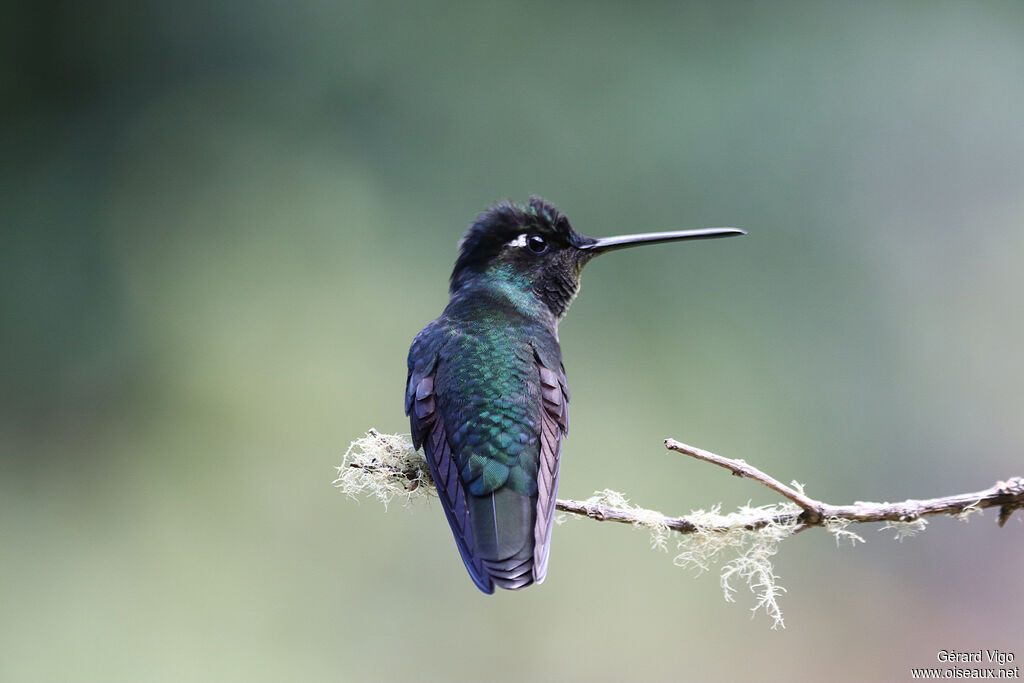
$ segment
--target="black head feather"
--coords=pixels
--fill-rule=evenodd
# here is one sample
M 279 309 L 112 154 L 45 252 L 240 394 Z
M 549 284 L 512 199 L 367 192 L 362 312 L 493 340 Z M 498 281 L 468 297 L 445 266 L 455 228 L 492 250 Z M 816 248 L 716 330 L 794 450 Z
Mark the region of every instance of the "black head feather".
M 579 247 L 594 240 L 578 233 L 572 228 L 567 217 L 552 204 L 532 195 L 527 205 L 505 201 L 495 204 L 479 215 L 459 243 L 460 252 L 451 276 L 452 290 L 456 289 L 463 276 L 476 272 L 482 272 L 509 243 L 524 234 L 539 234 L 547 240 L 563 246 Z

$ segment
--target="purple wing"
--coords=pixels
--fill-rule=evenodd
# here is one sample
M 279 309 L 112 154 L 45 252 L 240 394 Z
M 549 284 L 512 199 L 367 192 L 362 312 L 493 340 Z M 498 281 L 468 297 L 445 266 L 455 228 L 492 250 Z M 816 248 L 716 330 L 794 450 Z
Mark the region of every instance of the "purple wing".
M 405 409 L 410 418 L 414 447 L 423 447 L 427 457 L 428 465 L 444 510 L 464 563 L 474 582 L 483 592 L 490 594 L 494 589 L 489 573 L 484 567 L 481 559 L 475 552 L 475 546 L 465 491 L 458 477 L 457 468 L 453 459 L 443 421 L 438 413 L 434 384 L 437 356 L 431 353 L 426 363 L 410 364 L 406 395 Z
M 568 430 L 568 415 L 569 393 L 564 368 L 560 361 L 557 368 L 546 367 L 540 356 L 535 354 L 540 376 L 543 407 L 540 458 L 538 470 L 538 497 L 536 509 L 533 579 L 539 584 L 546 576 L 557 495 L 562 439 Z

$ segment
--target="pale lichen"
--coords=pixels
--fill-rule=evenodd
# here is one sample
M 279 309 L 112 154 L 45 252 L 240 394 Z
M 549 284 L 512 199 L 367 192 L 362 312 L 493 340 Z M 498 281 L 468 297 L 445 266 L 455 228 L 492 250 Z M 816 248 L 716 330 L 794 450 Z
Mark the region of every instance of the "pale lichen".
M 894 533 L 894 540 L 902 541 L 906 538 L 911 537 L 925 530 L 929 521 L 923 518 L 918 518 L 907 521 L 886 521 L 879 531 L 892 530 Z
M 801 510 L 795 504 L 784 503 L 757 507 L 742 506 L 738 512 L 722 515 L 718 506 L 709 511 L 699 510 L 692 512 L 687 518 L 697 525 L 697 530 L 678 539 L 679 553 L 673 560 L 677 566 L 696 569 L 700 574 L 720 563 L 719 578 L 725 601 L 735 602 L 733 581 L 739 579 L 746 583 L 757 600 L 752 612 L 763 609 L 773 622 L 772 629 L 785 626 L 778 599 L 785 589 L 778 584 L 771 558 L 777 553 L 780 543 L 795 532 Z
M 969 521 L 970 516 L 976 513 L 983 516 L 985 512 L 983 508 L 978 507 L 977 503 L 974 503 L 965 507 L 958 513 L 951 516 L 960 521 Z
M 829 517 L 824 520 L 823 525 L 826 530 L 834 536 L 838 548 L 845 541 L 849 542 L 851 546 L 855 546 L 857 542 L 866 543 L 865 539 L 858 534 L 847 529 L 850 525 L 854 523 L 853 520 L 836 517 Z
M 605 489 L 596 492 L 590 497 L 582 501 L 583 506 L 589 509 L 605 506 L 622 510 L 628 511 L 633 519 L 633 527 L 638 528 L 644 528 L 649 532 L 651 548 L 667 552 L 669 531 L 664 514 L 657 511 L 645 508 L 632 504 L 622 493 L 609 489 Z M 565 522 L 569 516 L 565 513 L 560 513 L 555 522 L 560 524 Z
M 365 436 L 352 442 L 343 457 L 342 464 L 337 467 L 338 475 L 333 484 L 343 493 L 352 498 L 367 497 L 375 498 L 387 506 L 395 496 L 404 498 L 407 502 L 417 497 L 435 494 L 427 462 L 421 453 L 415 449 L 408 435 L 382 434 L 371 428 Z

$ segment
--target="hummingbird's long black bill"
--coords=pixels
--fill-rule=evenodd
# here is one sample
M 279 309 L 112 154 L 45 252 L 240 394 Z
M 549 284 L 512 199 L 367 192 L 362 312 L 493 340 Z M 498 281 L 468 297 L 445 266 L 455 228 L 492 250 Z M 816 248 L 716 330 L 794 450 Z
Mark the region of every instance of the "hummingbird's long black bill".
M 730 227 L 711 228 L 626 235 L 598 239 L 593 243 L 581 246 L 580 249 L 591 252 L 595 255 L 609 251 L 645 244 L 652 244 L 684 240 L 720 238 L 747 234 L 744 230 Z

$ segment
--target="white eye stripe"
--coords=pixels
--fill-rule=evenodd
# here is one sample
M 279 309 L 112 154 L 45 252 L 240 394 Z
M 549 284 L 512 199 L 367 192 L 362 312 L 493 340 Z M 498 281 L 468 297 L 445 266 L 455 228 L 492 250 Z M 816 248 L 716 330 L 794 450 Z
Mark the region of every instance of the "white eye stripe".
M 514 247 L 525 247 L 527 243 L 527 233 L 520 234 L 516 239 L 509 242 L 507 246 Z

